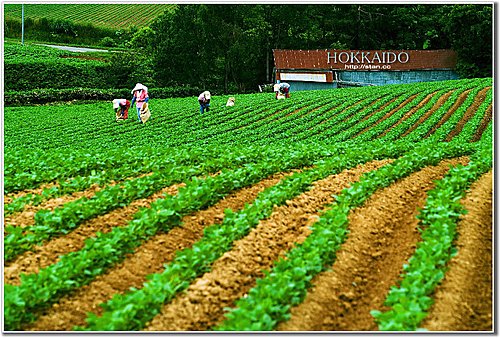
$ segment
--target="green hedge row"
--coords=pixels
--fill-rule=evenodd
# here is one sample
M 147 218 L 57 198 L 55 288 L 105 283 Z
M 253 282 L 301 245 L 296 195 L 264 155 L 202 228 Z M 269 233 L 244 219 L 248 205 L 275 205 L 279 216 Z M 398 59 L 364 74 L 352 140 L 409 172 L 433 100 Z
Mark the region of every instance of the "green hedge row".
M 44 89 L 24 91 L 6 91 L 4 94 L 4 105 L 17 105 L 40 104 L 55 102 L 64 102 L 78 100 L 111 100 L 117 98 L 124 98 L 131 99 L 131 89 L 127 88 L 121 89 L 105 89 L 87 88 L 77 87 L 79 88 L 57 89 Z M 150 97 L 160 99 L 164 98 L 185 97 L 197 95 L 205 89 L 189 86 L 182 86 L 179 87 L 150 88 L 149 93 Z
M 95 61 L 83 61 L 71 59 L 57 59 L 57 61 L 53 60 L 46 60 L 40 61 L 34 60 L 15 62 L 5 62 L 4 81 L 5 90 L 31 90 L 39 88 L 59 88 L 86 87 L 91 88 L 110 87 L 106 80 L 111 70 L 110 63 Z

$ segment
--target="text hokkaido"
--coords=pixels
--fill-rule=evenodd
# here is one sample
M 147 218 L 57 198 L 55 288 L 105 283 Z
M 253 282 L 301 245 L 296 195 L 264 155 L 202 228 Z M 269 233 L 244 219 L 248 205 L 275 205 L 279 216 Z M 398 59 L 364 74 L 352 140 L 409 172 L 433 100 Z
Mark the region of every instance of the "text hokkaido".
M 342 52 L 327 52 L 328 64 L 332 63 L 352 64 L 354 63 L 371 64 L 375 63 L 390 64 L 397 62 L 404 64 L 408 62 L 410 58 L 408 53 L 403 51 L 399 52 L 389 52 L 391 51 L 378 52 L 352 51 L 348 52 L 344 51 Z

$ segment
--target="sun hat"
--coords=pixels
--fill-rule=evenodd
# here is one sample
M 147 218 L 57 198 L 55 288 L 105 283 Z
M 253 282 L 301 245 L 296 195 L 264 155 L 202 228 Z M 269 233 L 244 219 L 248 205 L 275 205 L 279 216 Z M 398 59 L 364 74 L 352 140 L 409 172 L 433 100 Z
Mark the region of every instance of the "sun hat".
M 121 99 L 115 99 L 111 102 L 113 102 L 113 107 L 114 109 L 118 109 L 120 107 L 120 103 Z
M 137 83 L 134 88 L 131 92 L 133 94 L 135 91 L 140 90 L 146 90 L 147 92 L 147 87 L 146 87 L 140 83 Z
M 207 99 L 208 99 L 212 98 L 210 96 L 210 92 L 209 91 L 205 91 L 204 93 L 204 97 Z

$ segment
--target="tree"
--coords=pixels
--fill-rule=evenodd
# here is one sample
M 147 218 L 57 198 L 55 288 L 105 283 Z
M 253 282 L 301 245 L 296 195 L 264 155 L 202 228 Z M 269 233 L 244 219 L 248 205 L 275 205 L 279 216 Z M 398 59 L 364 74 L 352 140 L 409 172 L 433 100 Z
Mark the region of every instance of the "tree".
M 467 78 L 480 77 L 492 77 L 492 25 L 493 9 L 492 5 L 476 5 L 468 4 L 466 5 L 454 5 L 443 19 L 445 32 L 450 36 L 451 46 L 457 53 L 459 57 L 457 69 L 461 77 Z

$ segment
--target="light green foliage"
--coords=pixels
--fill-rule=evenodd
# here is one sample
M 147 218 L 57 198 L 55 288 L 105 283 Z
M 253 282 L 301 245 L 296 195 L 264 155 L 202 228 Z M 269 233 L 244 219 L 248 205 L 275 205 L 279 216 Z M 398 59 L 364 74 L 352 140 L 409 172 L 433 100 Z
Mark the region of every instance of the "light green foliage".
M 430 294 L 445 272 L 446 263 L 453 251 L 454 227 L 462 211 L 458 202 L 472 182 L 491 167 L 493 128 L 491 121 L 480 136 L 475 133 L 492 101 L 492 90 L 488 91 L 475 113 L 451 142 L 442 142 L 455 128 L 480 91 L 491 86 L 492 78 L 320 91 L 292 92 L 291 99 L 276 101 L 272 93 L 236 95 L 236 106 L 225 107 L 228 95 L 212 95 L 210 112 L 200 114 L 196 97 L 149 100 L 153 118 L 145 124 L 137 124 L 135 108 L 130 110 L 128 120 L 117 122 L 110 102 L 72 103 L 4 108 L 4 194 L 10 194 L 52 182 L 56 186 L 43 189 L 42 193 L 22 196 L 5 205 L 6 215 L 21 210 L 26 206 L 86 189 L 96 183 L 104 187 L 95 196 L 66 203 L 52 211 L 40 210 L 35 216 L 35 226 L 22 228 L 6 224 L 4 259 L 8 262 L 33 247 L 78 228 L 82 222 L 151 195 L 176 182 L 187 183 L 175 196 L 165 195 L 139 211 L 126 225 L 88 239 L 82 249 L 61 256 L 58 262 L 42 269 L 37 273 L 22 276 L 20 285 L 4 285 L 5 330 L 17 330 L 36 318 L 37 314 L 72 291 L 91 282 L 153 235 L 180 225 L 182 217 L 213 205 L 233 191 L 256 183 L 274 173 L 302 169 L 262 192 L 241 210 L 226 210 L 222 224 L 207 226 L 203 237 L 190 248 L 179 251 L 162 272 L 152 275 L 142 288 L 118 295 L 104 304 L 104 315 L 89 314 L 87 326 L 75 328 L 81 330 L 140 330 L 168 302 L 200 275 L 210 270 L 212 263 L 231 248 L 235 240 L 243 237 L 263 219 L 269 217 L 274 206 L 281 205 L 310 188 L 313 182 L 370 160 L 392 158 L 395 162 L 365 175 L 361 180 L 342 192 L 312 227 L 312 234 L 273 266 L 244 299 L 238 301 L 217 330 L 273 330 L 279 322 L 288 319 L 290 308 L 303 300 L 313 277 L 333 263 L 338 249 L 348 235 L 348 212 L 359 206 L 377 190 L 426 166 L 436 164 L 444 159 L 467 155 L 471 157 L 470 166 L 453 168 L 431 193 L 421 214 L 422 241 L 405 270 L 405 276 L 387 297 L 387 305 L 394 309 L 385 313 L 373 312 L 382 330 L 416 330 L 432 301 Z M 443 94 L 451 92 L 451 96 L 426 121 L 419 121 Z M 455 105 L 459 96 L 470 89 L 468 96 L 461 105 Z M 430 102 L 416 109 L 417 105 L 430 94 Z M 397 124 L 411 110 L 414 114 Z M 440 253 L 430 259 L 429 250 Z M 413 131 L 402 137 L 419 120 Z M 470 142 L 474 135 L 481 141 Z

